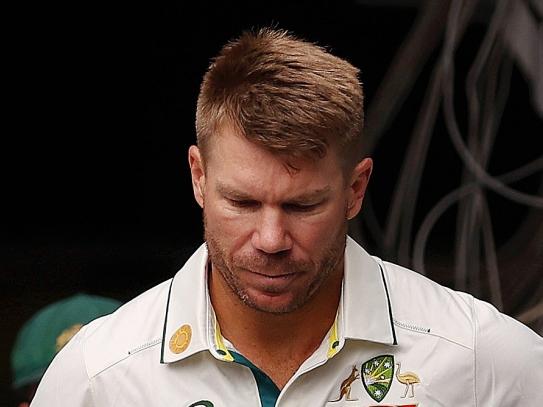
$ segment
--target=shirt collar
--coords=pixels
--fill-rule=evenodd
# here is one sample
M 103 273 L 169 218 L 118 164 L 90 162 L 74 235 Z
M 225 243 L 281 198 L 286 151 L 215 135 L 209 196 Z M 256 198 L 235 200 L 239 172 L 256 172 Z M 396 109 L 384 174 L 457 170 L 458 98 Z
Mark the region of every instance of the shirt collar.
M 196 251 L 185 264 L 181 270 L 177 272 L 171 282 L 167 302 L 163 333 L 161 353 L 161 363 L 169 363 L 177 361 L 209 348 L 208 344 L 210 303 L 208 296 L 207 283 L 207 264 L 208 258 L 207 249 L 204 242 Z
M 347 236 L 342 302 L 339 316 L 342 329 L 341 336 L 346 339 L 364 340 L 391 345 L 397 345 L 393 322 L 388 289 L 384 271 L 379 260 L 371 256 L 351 238 Z
M 161 352 L 161 363 L 169 363 L 184 359 L 200 351 L 209 350 L 216 358 L 229 361 L 231 357 L 223 342 L 210 301 L 207 285 L 207 275 L 208 253 L 204 242 L 171 281 L 167 302 Z M 396 340 L 386 282 L 381 265 L 351 238 L 347 236 L 343 290 L 337 318 L 328 336 L 329 346 L 328 357 L 332 357 L 342 346 L 345 339 L 364 340 L 392 345 L 396 344 Z

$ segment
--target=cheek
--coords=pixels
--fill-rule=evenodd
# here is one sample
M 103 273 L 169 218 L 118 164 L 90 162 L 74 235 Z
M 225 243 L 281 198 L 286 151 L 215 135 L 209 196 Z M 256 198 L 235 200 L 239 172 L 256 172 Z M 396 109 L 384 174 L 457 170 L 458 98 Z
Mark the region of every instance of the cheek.
M 345 226 L 345 208 L 339 207 L 324 214 L 310 218 L 304 219 L 294 219 L 290 226 L 291 234 L 293 238 L 305 251 L 309 253 L 320 247 L 328 247 L 331 241 L 337 240 L 339 234 L 343 233 Z
M 206 230 L 216 238 L 220 239 L 223 245 L 228 247 L 239 246 L 241 241 L 246 240 L 251 233 L 253 221 L 249 215 L 242 215 L 234 213 L 232 210 L 222 207 L 219 205 L 207 205 L 204 209 L 206 217 Z

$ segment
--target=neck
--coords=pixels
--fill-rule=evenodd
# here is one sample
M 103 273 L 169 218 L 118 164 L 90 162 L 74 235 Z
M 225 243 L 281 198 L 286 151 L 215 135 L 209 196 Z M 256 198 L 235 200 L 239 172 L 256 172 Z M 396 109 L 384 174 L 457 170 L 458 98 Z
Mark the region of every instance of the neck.
M 301 359 L 301 363 L 316 350 L 320 344 L 335 320 L 341 294 L 341 288 L 343 276 L 343 261 L 338 267 L 321 286 L 309 301 L 298 309 L 292 312 L 281 314 L 275 314 L 257 310 L 246 305 L 234 294 L 222 277 L 220 272 L 212 270 L 209 276 L 209 285 L 211 301 L 223 336 L 227 339 L 242 353 L 254 362 L 250 355 L 256 354 L 263 355 L 273 355 L 277 358 L 288 357 Z M 278 348 L 284 353 L 278 354 Z

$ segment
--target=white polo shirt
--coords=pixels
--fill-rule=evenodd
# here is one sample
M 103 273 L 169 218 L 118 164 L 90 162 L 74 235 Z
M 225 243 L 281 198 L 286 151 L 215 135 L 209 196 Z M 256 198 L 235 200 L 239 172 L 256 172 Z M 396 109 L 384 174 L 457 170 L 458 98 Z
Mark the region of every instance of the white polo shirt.
M 346 248 L 343 290 L 336 320 L 320 346 L 302 365 L 281 392 L 267 376 L 242 356 L 221 336 L 208 295 L 206 267 L 208 260 L 205 244 L 198 249 L 174 278 L 155 287 L 126 304 L 110 315 L 96 320 L 84 327 L 55 358 L 42 380 L 32 406 L 101 407 L 222 407 L 419 406 L 488 406 L 543 406 L 543 339 L 525 326 L 502 314 L 489 304 L 441 286 L 414 272 L 370 256 L 349 237 Z

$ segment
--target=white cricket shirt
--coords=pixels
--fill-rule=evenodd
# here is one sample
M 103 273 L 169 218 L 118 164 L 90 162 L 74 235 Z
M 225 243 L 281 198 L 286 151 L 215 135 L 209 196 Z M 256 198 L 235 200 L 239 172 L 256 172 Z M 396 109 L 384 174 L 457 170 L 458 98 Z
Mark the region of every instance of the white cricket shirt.
M 320 346 L 304 363 L 281 391 L 268 377 L 241 355 L 221 336 L 208 296 L 206 270 L 208 259 L 205 244 L 198 249 L 174 278 L 155 287 L 124 305 L 111 315 L 97 319 L 83 328 L 56 357 L 47 371 L 38 389 L 31 407 L 136 407 L 236 407 L 405 406 L 432 407 L 475 406 L 482 407 L 543 406 L 543 339 L 528 328 L 483 302 L 441 286 L 414 272 L 370 256 L 349 237 L 346 248 L 343 290 L 336 320 Z

